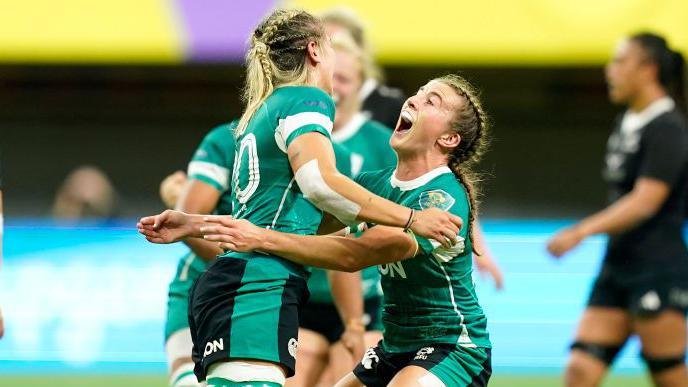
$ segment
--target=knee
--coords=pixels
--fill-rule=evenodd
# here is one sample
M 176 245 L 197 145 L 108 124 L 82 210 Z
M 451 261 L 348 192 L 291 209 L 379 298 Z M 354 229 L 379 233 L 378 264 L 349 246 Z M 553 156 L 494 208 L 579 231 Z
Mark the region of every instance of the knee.
M 650 355 L 643 353 L 641 355 L 651 373 L 655 375 L 661 374 L 667 371 L 673 370 L 678 367 L 683 367 L 685 364 L 685 359 L 686 355 L 684 351 L 684 353 L 678 355 L 670 356 L 656 356 Z
M 565 385 L 568 387 L 572 387 L 585 385 L 588 377 L 589 367 L 588 368 L 589 361 L 586 360 L 574 355 L 570 359 L 566 367 L 565 374 Z

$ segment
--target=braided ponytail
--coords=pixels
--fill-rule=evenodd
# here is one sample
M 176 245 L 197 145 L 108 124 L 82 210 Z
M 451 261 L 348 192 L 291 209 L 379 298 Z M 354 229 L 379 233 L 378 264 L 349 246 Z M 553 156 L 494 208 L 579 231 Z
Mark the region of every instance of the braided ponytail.
M 470 204 L 468 237 L 474 252 L 478 255 L 481 253 L 475 250 L 473 236 L 473 226 L 478 210 L 478 202 L 479 190 L 477 186 L 480 177 L 471 168 L 480 159 L 486 145 L 486 133 L 488 129 L 488 122 L 486 114 L 475 90 L 464 78 L 452 74 L 435 79 L 453 88 L 465 101 L 458 112 L 456 118 L 452 123 L 452 129 L 460 136 L 461 140 L 459 144 L 449 155 L 448 165 L 455 175 L 458 181 L 465 187 Z
M 312 15 L 304 11 L 292 9 L 278 9 L 264 19 L 255 30 L 250 39 L 250 45 L 246 58 L 246 78 L 242 98 L 246 105 L 236 130 L 236 135 L 240 135 L 246 128 L 249 121 L 265 100 L 277 87 L 287 84 L 305 84 L 308 77 L 308 69 L 306 65 L 307 46 L 309 41 L 321 42 L 325 36 L 324 30 L 321 22 Z

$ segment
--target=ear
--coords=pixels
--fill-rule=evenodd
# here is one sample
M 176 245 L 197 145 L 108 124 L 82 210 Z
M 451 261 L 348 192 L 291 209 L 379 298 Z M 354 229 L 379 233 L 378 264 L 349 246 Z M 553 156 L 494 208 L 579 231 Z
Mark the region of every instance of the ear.
M 322 60 L 322 55 L 319 44 L 315 41 L 309 41 L 307 45 L 307 61 L 313 66 L 319 64 Z
M 461 142 L 461 138 L 459 134 L 457 133 L 448 133 L 443 135 L 438 138 L 437 143 L 441 146 L 448 149 L 452 149 L 457 147 L 460 143 Z

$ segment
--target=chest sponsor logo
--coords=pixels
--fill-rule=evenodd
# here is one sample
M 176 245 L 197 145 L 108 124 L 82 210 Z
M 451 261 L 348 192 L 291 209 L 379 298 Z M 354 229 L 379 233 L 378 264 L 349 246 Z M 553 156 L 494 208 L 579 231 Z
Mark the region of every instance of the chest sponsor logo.
M 434 347 L 425 347 L 423 348 L 422 348 L 417 352 L 415 357 L 414 360 L 427 360 L 428 356 L 428 355 L 432 354 L 435 350 Z
M 364 368 L 369 370 L 373 369 L 373 366 L 378 364 L 377 363 L 379 362 L 379 358 L 374 349 L 375 348 L 369 348 L 365 353 L 361 363 Z
M 218 340 L 214 340 L 211 342 L 207 342 L 205 346 L 204 354 L 204 358 L 205 357 L 220 350 L 224 350 L 224 345 L 223 340 L 222 338 Z
M 402 277 L 400 278 L 406 279 L 407 277 L 405 270 L 401 262 L 393 262 L 388 264 L 382 264 L 378 266 L 378 269 L 381 274 L 393 278 L 397 276 Z
M 455 202 L 454 198 L 446 192 L 442 190 L 432 190 L 421 193 L 419 197 L 419 204 L 422 209 L 427 209 L 433 207 L 435 207 L 445 211 L 452 207 Z

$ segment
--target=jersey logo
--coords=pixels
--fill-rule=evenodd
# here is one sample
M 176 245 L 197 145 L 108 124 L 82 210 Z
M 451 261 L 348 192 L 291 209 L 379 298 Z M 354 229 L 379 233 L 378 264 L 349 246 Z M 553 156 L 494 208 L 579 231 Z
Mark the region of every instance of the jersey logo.
M 329 108 L 328 107 L 323 101 L 319 100 L 313 100 L 309 101 L 305 101 L 302 103 L 306 106 L 311 107 L 318 107 L 324 110 L 326 110 Z
M 373 366 L 378 364 L 377 363 L 379 362 L 379 358 L 374 349 L 375 348 L 369 348 L 365 353 L 361 363 L 364 368 L 369 370 L 373 369 Z
M 390 262 L 392 263 L 378 265 L 379 272 L 383 275 L 389 275 L 392 279 L 397 275 L 406 280 L 407 276 L 405 270 L 401 262 Z
M 428 355 L 432 354 L 435 350 L 434 347 L 426 347 L 422 348 L 417 352 L 415 357 L 414 360 L 427 360 Z
M 420 206 L 423 210 L 434 207 L 446 211 L 450 209 L 453 205 L 455 203 L 455 199 L 445 191 L 438 189 L 439 190 L 424 191 L 419 197 L 419 202 Z
M 298 348 L 298 342 L 295 338 L 291 338 L 288 343 L 288 351 L 291 356 L 295 358 L 296 358 L 296 356 Z
M 218 340 L 214 340 L 211 342 L 207 342 L 205 346 L 204 354 L 204 358 L 205 357 L 220 350 L 224 350 L 224 345 L 223 340 L 222 338 Z
M 644 309 L 650 311 L 655 311 L 659 309 L 661 305 L 661 301 L 656 291 L 652 290 L 643 295 L 640 299 L 640 306 Z

